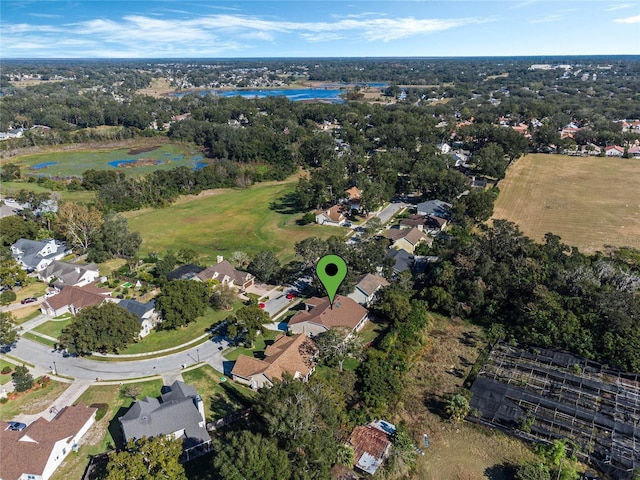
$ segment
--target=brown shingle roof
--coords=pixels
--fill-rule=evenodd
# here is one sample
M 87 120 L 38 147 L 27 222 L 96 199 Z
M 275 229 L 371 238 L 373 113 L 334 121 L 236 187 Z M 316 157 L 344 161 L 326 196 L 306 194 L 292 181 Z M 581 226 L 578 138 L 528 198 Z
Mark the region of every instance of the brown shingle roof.
M 357 289 L 358 288 L 368 295 L 372 295 L 379 288 L 383 286 L 388 286 L 389 282 L 384 278 L 380 276 L 371 274 L 366 274 L 362 279 L 357 285 Z
M 67 439 L 77 434 L 97 409 L 87 407 L 80 403 L 74 406 L 66 407 L 50 422 L 40 417 L 21 432 L 4 430 L 0 431 L 0 478 L 7 480 L 16 480 L 24 473 L 38 475 L 42 474 L 56 442 Z
M 326 210 L 320 210 L 316 213 L 324 215 L 327 218 L 333 222 L 339 222 L 345 219 L 344 215 L 342 213 L 342 207 L 339 205 L 335 205 L 330 208 Z
M 65 286 L 60 293 L 45 300 L 44 304 L 56 310 L 68 305 L 73 305 L 77 308 L 83 308 L 100 304 L 110 292 L 107 290 L 101 289 L 92 284 L 83 287 L 69 286 Z
M 317 348 L 312 340 L 303 334 L 292 336 L 279 336 L 273 344 L 268 346 L 265 351 L 265 359 L 261 360 L 243 355 L 239 356 L 231 373 L 246 378 L 263 372 L 271 380 L 276 378 L 281 379 L 284 373 L 294 375 L 298 371 L 304 378 L 315 366 L 314 358 L 317 352 Z
M 349 199 L 353 200 L 360 199 L 362 194 L 362 191 L 357 187 L 355 186 L 345 191 Z
M 416 227 L 414 227 L 409 230 L 389 229 L 386 236 L 394 242 L 404 238 L 408 242 L 415 246 L 422 240 L 426 240 L 430 245 L 433 241 L 430 237 L 427 236 Z
M 354 329 L 362 319 L 368 314 L 368 310 L 363 307 L 353 300 L 345 296 L 337 295 L 335 298 L 333 308 L 331 308 L 328 297 L 320 298 L 314 297 L 307 300 L 306 305 L 314 307 L 309 311 L 302 311 L 293 316 L 289 322 L 290 325 L 306 322 L 310 322 L 320 324 L 328 328 L 343 326 Z

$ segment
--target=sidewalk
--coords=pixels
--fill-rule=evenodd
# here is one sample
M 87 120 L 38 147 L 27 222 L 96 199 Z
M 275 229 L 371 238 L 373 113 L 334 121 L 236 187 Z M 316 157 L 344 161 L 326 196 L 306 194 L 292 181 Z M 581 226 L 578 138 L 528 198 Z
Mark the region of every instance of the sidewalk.
M 60 409 L 73 404 L 93 382 L 85 381 L 76 381 L 71 384 L 54 402 L 41 412 L 34 414 L 18 414 L 13 420 L 27 424 L 27 425 L 42 417 L 49 421 L 51 421 L 58 413 Z

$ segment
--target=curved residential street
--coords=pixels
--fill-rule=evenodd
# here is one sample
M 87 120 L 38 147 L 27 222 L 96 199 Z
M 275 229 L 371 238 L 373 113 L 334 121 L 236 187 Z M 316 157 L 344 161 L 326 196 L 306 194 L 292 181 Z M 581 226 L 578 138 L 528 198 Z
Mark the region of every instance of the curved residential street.
M 73 378 L 77 380 L 125 380 L 133 378 L 167 374 L 179 374 L 183 366 L 188 367 L 196 363 L 202 362 L 207 363 L 220 372 L 224 372 L 224 360 L 221 352 L 228 347 L 228 341 L 219 335 L 187 350 L 151 359 L 138 358 L 132 358 L 128 361 L 100 361 L 79 357 L 65 357 L 58 351 L 53 350 L 47 346 L 25 338 L 20 338 L 8 354 L 29 362 L 46 371 L 56 370 L 58 374 Z

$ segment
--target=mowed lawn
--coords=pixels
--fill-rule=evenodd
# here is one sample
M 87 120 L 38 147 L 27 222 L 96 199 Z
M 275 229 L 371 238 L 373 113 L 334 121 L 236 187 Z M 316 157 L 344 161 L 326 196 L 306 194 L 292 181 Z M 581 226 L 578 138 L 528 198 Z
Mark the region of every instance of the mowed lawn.
M 293 192 L 297 180 L 292 178 L 283 182 L 267 182 L 255 185 L 247 189 L 223 189 L 208 191 L 196 196 L 181 197 L 176 203 L 169 207 L 155 210 L 149 209 L 126 213 L 131 230 L 140 232 L 143 239 L 140 255 L 156 251 L 162 256 L 169 248 L 175 252 L 184 248 L 191 248 L 199 254 L 201 263 L 214 262 L 217 255 L 223 255 L 227 258 L 235 251 L 243 251 L 252 256 L 262 250 L 271 250 L 283 262 L 293 260 L 295 243 L 311 236 L 326 238 L 332 235 L 344 235 L 348 232 L 347 228 L 312 225 L 300 226 L 295 223 L 301 214 L 281 213 L 285 208 L 271 208 L 272 204 L 279 204 L 284 196 Z
M 640 160 L 596 157 L 575 157 L 560 155 L 530 154 L 518 160 L 508 169 L 506 178 L 499 183 L 500 193 L 496 202 L 493 218 L 510 220 L 518 224 L 524 233 L 537 241 L 541 241 L 545 233 L 551 232 L 561 237 L 564 243 L 577 246 L 583 251 L 591 253 L 603 249 L 604 245 L 640 247 Z

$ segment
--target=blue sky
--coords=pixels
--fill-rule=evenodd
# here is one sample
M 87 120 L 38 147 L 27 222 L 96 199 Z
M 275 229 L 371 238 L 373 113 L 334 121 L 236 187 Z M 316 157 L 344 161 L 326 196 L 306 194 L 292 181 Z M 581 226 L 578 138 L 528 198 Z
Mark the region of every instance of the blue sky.
M 184 0 L 128 1 L 94 0 L 58 1 L 0 0 L 0 58 L 199 58 L 253 57 L 488 56 L 527 55 L 640 54 L 640 0 L 605 1 L 513 0 L 492 1 L 366 0 L 244 0 L 212 1 Z

